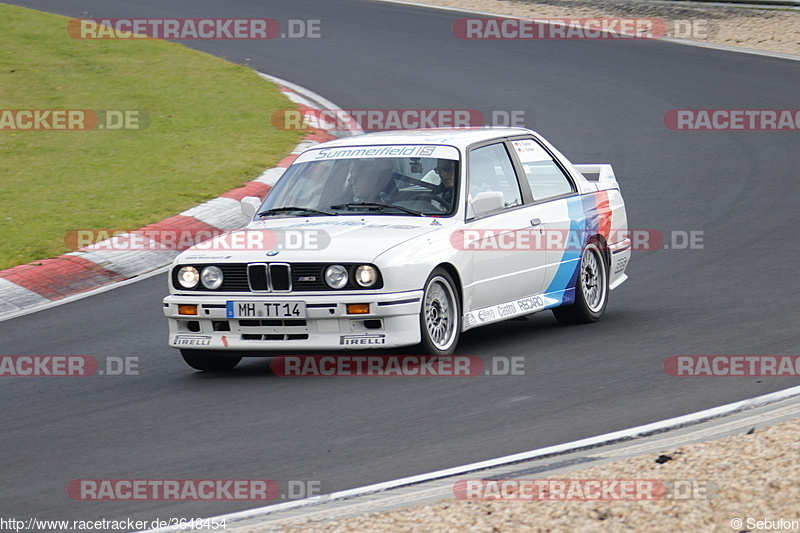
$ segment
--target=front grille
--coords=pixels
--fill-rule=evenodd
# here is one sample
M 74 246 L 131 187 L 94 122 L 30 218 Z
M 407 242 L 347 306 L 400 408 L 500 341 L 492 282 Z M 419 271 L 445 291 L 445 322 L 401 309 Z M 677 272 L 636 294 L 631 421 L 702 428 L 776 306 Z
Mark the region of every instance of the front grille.
M 247 274 L 251 290 L 255 292 L 265 292 L 269 291 L 269 285 L 267 271 L 267 264 L 251 264 L 247 266 Z M 224 281 L 223 283 L 223 289 L 224 287 Z
M 271 292 L 336 291 L 325 284 L 324 279 L 324 270 L 333 263 L 239 263 L 216 265 L 223 271 L 223 285 L 218 289 L 213 291 L 206 288 L 200 284 L 190 291 L 208 292 Z M 353 280 L 355 268 L 364 263 L 337 263 L 347 268 L 350 275 L 348 283 L 342 290 L 367 290 L 357 285 Z M 175 289 L 181 291 L 188 291 L 178 283 L 177 274 L 180 268 L 187 265 L 177 265 L 172 272 L 172 284 Z M 378 271 L 378 281 L 368 290 L 374 290 L 383 288 L 382 274 Z M 200 271 L 210 264 L 190 264 Z
M 296 290 L 332 290 L 324 283 L 324 269 L 328 266 L 324 264 L 293 264 L 293 274 Z
M 291 269 L 289 265 L 284 263 L 276 264 L 271 264 L 269 269 L 272 288 L 273 291 L 287 292 L 291 290 Z

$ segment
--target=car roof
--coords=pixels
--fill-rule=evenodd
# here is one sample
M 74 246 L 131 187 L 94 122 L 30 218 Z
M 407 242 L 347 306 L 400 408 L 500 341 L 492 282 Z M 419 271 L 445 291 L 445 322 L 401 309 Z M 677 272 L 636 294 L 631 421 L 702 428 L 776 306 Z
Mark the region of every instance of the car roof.
M 314 146 L 313 149 L 333 147 L 408 144 L 447 145 L 463 149 L 476 142 L 488 141 L 511 136 L 526 135 L 539 135 L 531 130 L 523 128 L 511 128 L 486 127 L 482 128 L 428 129 L 385 131 L 381 132 L 375 132 L 337 139 Z

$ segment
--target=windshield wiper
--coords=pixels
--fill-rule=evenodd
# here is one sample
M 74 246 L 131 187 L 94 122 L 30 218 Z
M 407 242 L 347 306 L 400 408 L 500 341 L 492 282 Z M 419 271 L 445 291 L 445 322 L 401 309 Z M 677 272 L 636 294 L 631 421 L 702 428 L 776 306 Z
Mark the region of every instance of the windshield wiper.
M 401 206 L 375 202 L 353 202 L 349 203 L 346 203 L 331 205 L 331 209 L 339 209 L 352 207 L 385 208 L 390 208 L 397 209 L 412 215 L 425 217 L 427 215 L 419 211 L 414 210 Z
M 329 216 L 337 216 L 338 214 L 332 212 L 314 209 L 313 208 L 290 206 L 273 208 L 272 208 L 262 212 L 258 213 L 258 216 L 265 216 L 278 213 L 292 211 L 299 211 Z

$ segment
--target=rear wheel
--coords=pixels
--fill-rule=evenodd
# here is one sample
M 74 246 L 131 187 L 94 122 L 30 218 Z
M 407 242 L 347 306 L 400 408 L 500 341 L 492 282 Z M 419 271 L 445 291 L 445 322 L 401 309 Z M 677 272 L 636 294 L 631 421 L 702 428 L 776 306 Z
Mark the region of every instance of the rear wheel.
M 608 279 L 608 267 L 597 243 L 593 241 L 587 244 L 582 253 L 580 263 L 578 277 L 575 289 L 575 302 L 570 305 L 557 307 L 552 310 L 557 320 L 563 324 L 581 324 L 594 322 L 600 319 L 604 312 L 607 304 L 609 290 Z
M 425 354 L 436 355 L 451 355 L 455 350 L 460 333 L 461 325 L 461 317 L 460 304 L 455 290 L 456 286 L 451 277 L 444 269 L 436 269 L 431 274 L 425 284 L 420 319 L 420 327 L 422 340 L 420 345 Z
M 225 355 L 217 355 L 213 352 L 207 352 L 195 350 L 180 350 L 181 354 L 188 365 L 195 369 L 210 372 L 218 372 L 231 370 L 241 361 L 241 357 Z

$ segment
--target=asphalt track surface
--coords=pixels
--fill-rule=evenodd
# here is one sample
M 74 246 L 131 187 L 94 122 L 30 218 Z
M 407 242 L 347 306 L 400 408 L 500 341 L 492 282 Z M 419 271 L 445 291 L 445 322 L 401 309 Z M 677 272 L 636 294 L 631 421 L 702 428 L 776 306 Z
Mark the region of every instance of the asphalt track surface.
M 138 357 L 140 375 L 79 378 L 3 378 L 0 436 L 0 516 L 17 518 L 94 519 L 210 516 L 257 506 L 248 502 L 88 502 L 71 500 L 64 489 L 73 479 L 226 479 L 323 480 L 329 490 L 341 490 L 565 442 L 672 417 L 797 385 L 793 378 L 679 378 L 667 376 L 661 365 L 669 355 L 743 355 L 798 354 L 800 331 L 797 237 L 800 157 L 798 132 L 683 132 L 667 130 L 662 119 L 669 109 L 796 109 L 800 62 L 650 41 L 462 41 L 450 29 L 462 14 L 359 0 L 137 2 L 66 1 L 15 3 L 74 17 L 259 17 L 321 20 L 322 39 L 259 41 L 188 41 L 184 44 L 308 87 L 347 109 L 392 108 L 524 110 L 527 125 L 539 131 L 576 163 L 612 163 L 620 180 L 632 228 L 704 232 L 704 249 L 636 252 L 628 270 L 631 279 L 612 294 L 606 315 L 597 325 L 559 327 L 550 313 L 473 330 L 462 336 L 458 355 L 524 356 L 526 375 L 464 378 L 280 378 L 271 374 L 266 360 L 245 360 L 232 374 L 206 375 L 192 371 L 166 343 L 167 326 L 160 307 L 167 280 L 159 276 L 55 308 L 0 323 L 0 354 L 75 355 Z

